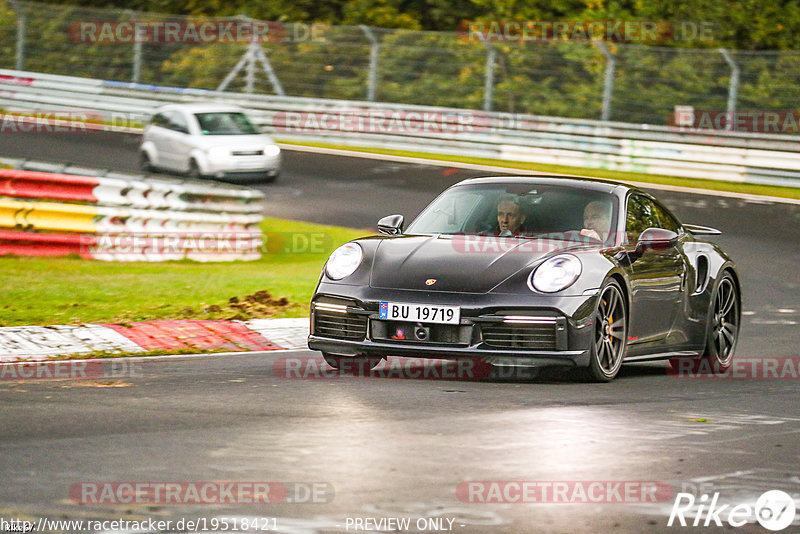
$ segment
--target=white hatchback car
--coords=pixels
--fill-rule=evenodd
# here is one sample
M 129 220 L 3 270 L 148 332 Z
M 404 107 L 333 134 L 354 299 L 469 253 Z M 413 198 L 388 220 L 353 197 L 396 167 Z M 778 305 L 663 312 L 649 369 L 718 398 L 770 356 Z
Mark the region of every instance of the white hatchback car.
M 172 104 L 158 108 L 144 130 L 140 151 L 140 168 L 147 172 L 158 169 L 182 173 L 194 178 L 209 177 L 227 179 L 258 179 L 264 182 L 273 182 L 279 174 L 281 158 L 279 148 L 270 136 L 262 133 L 248 118 L 243 109 L 235 106 L 211 104 Z

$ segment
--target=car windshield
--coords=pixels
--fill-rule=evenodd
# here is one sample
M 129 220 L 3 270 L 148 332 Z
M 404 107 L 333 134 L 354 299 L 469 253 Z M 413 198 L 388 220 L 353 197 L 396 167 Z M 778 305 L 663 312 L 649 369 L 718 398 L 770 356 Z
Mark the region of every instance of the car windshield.
M 585 241 L 590 229 L 595 230 L 600 241 L 611 242 L 616 226 L 618 203 L 614 195 L 603 192 L 555 185 L 517 184 L 481 184 L 458 186 L 447 190 L 429 205 L 408 227 L 407 234 L 442 234 L 493 235 L 523 238 L 546 238 L 576 241 Z
M 250 135 L 260 133 L 244 114 L 240 112 L 211 112 L 209 113 L 196 113 L 195 116 L 199 124 L 202 135 Z

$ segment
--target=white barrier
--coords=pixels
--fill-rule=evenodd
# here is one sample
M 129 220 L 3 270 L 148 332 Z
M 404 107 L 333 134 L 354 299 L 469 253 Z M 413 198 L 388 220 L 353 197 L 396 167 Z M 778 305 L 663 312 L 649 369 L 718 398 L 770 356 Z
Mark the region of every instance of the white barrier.
M 163 87 L 77 78 L 0 69 L 0 107 L 29 111 L 80 110 L 97 113 L 107 124 L 104 129 L 135 132 L 159 104 L 178 102 L 223 101 L 248 108 L 260 126 L 280 139 L 334 143 L 346 145 L 420 151 L 617 170 L 759 184 L 800 187 L 800 140 L 799 136 L 719 131 L 688 131 L 662 126 L 570 119 L 385 103 L 328 100 L 221 92 Z M 345 120 L 362 119 L 361 124 L 377 116 L 390 120 L 399 113 L 403 120 L 404 128 L 340 128 Z M 324 125 L 317 128 L 292 128 L 296 123 L 287 120 L 287 113 L 339 118 L 340 122 L 316 120 L 311 122 Z M 433 116 L 449 125 L 448 130 L 431 132 L 424 128 L 425 116 Z

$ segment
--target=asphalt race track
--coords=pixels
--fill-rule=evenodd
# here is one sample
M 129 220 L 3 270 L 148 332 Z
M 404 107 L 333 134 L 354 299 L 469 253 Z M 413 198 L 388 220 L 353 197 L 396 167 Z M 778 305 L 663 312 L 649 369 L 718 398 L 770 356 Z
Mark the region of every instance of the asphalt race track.
M 800 377 L 798 348 L 800 315 L 800 205 L 661 191 L 656 193 L 684 221 L 722 229 L 719 241 L 738 262 L 744 293 L 742 330 L 736 356 L 753 369 L 762 361 L 779 361 L 782 379 L 718 379 L 669 376 L 664 363 L 627 366 L 611 384 L 582 384 L 560 376 L 451 379 L 444 365 L 391 359 L 377 378 L 327 376 L 320 356 L 312 351 L 128 360 L 115 381 L 0 380 L 0 520 L 19 519 L 130 520 L 174 521 L 142 532 L 226 531 L 267 531 L 306 534 L 334 532 L 428 532 L 501 533 L 552 532 L 623 533 L 721 531 L 714 521 L 719 516 L 726 532 L 770 532 L 754 521 L 758 497 L 770 489 L 788 492 L 800 509 Z M 485 172 L 286 151 L 283 173 L 275 184 L 258 187 L 267 192 L 266 215 L 372 229 L 378 217 L 396 212 L 412 218 L 438 191 L 459 180 Z M 0 155 L 135 170 L 136 138 L 99 134 L 4 135 L 0 140 Z M 185 490 L 208 482 L 283 488 L 265 504 L 248 504 L 246 496 L 219 504 L 193 504 Z M 131 493 L 109 491 L 107 502 L 95 503 L 99 489 L 138 483 L 181 483 L 181 499 L 124 503 Z M 689 526 L 667 525 L 678 493 L 691 494 L 697 502 L 682 514 Z M 740 504 L 750 522 L 738 528 L 728 525 L 729 511 Z M 792 524 L 782 532 L 800 532 L 800 511 Z M 707 513 L 716 493 L 715 510 L 730 505 L 716 517 Z M 410 519 L 406 529 L 391 518 Z M 188 528 L 185 521 L 199 521 L 200 528 Z M 115 530 L 108 522 L 100 530 Z

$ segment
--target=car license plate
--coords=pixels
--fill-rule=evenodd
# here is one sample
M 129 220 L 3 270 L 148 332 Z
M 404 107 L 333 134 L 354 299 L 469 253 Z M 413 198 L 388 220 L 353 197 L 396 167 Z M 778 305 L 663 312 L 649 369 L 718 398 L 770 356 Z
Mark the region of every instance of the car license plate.
M 389 320 L 445 324 L 459 324 L 460 320 L 460 307 L 456 306 L 444 306 L 410 303 L 387 302 L 383 301 L 380 304 L 379 318 Z

